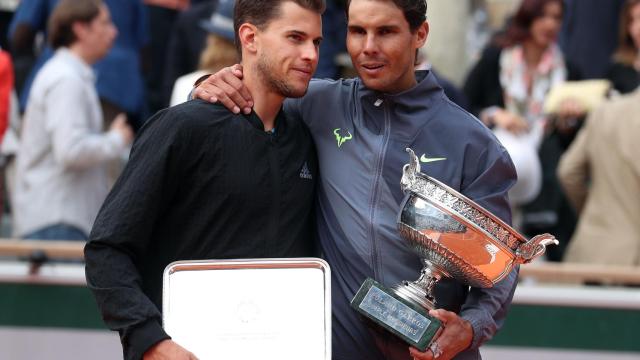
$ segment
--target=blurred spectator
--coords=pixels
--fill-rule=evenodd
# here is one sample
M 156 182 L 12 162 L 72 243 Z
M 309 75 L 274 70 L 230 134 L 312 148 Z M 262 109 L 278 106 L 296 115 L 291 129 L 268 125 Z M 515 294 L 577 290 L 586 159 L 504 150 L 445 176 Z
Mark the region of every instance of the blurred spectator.
M 565 261 L 572 262 L 629 266 L 640 266 L 640 202 L 637 197 L 640 192 L 640 162 L 638 158 L 637 140 L 640 136 L 640 90 L 604 104 L 593 112 L 571 146 L 563 156 L 558 169 L 559 178 L 571 202 L 580 213 L 578 226 L 566 254 Z
M 173 106 L 186 101 L 189 94 L 196 80 L 207 73 L 214 73 L 227 66 L 230 66 L 238 62 L 237 51 L 234 42 L 235 37 L 234 33 L 233 22 L 234 0 L 220 0 L 215 12 L 213 12 L 208 20 L 202 21 L 199 25 L 209 33 L 207 40 L 207 46 L 202 53 L 200 57 L 199 70 L 182 76 L 177 79 L 174 85 L 171 97 L 170 105 Z
M 7 40 L 8 29 L 14 12 L 18 4 L 19 0 L 0 0 L 0 48 L 9 49 L 9 44 Z
M 4 139 L 4 135 L 9 123 L 11 108 L 11 98 L 13 87 L 14 78 L 13 77 L 13 68 L 9 54 L 5 52 L 0 47 L 0 145 Z M 0 167 L 2 170 L 0 176 L 0 219 L 2 216 L 4 211 L 3 207 L 4 203 L 3 197 L 2 199 L 4 174 L 5 162 L 3 158 Z
M 640 84 L 640 0 L 628 0 L 625 4 L 621 13 L 618 43 L 618 47 L 614 55 L 614 63 L 612 64 L 607 77 L 611 80 L 615 89 L 621 93 L 628 93 L 634 91 Z
M 105 0 L 118 30 L 118 36 L 112 49 L 103 60 L 95 64 L 97 79 L 97 88 L 104 112 L 104 117 L 109 123 L 119 112 L 127 112 L 131 122 L 144 118 L 145 100 L 144 82 L 141 71 L 141 51 L 148 41 L 146 13 L 141 0 Z M 13 18 L 10 34 L 18 81 L 17 89 L 24 82 L 20 96 L 21 109 L 25 110 L 32 80 L 43 64 L 52 56 L 53 50 L 46 45 L 34 66 L 36 35 L 40 32 L 46 33 L 47 20 L 59 0 L 22 0 Z
M 320 46 L 320 54 L 317 68 L 314 77 L 319 78 L 327 78 L 336 79 L 341 76 L 341 68 L 336 59 L 339 54 L 346 53 L 346 31 L 347 27 L 346 16 L 346 0 L 326 0 L 326 9 L 322 16 L 323 34 L 323 40 Z
M 105 162 L 120 156 L 127 145 L 131 142 L 133 135 L 124 115 L 118 116 L 107 133 L 102 133 L 103 119 L 95 88 L 95 77 L 91 66 L 106 55 L 113 44 L 117 31 L 111 20 L 109 10 L 101 0 L 62 0 L 53 11 L 49 23 L 50 44 L 57 51 L 36 75 L 24 119 L 17 159 L 17 180 L 15 198 L 15 220 L 14 229 L 19 237 L 35 239 L 49 239 L 82 240 L 86 239 L 98 210 L 108 191 Z
M 616 47 L 618 25 L 620 9 L 625 0 L 564 0 L 565 6 L 563 27 L 560 36 L 560 44 L 567 60 L 575 66 L 584 79 L 599 79 L 605 77 L 613 53 Z
M 164 84 L 166 62 L 169 40 L 172 34 L 175 22 L 180 12 L 187 8 L 190 4 L 190 0 L 143 0 L 148 14 L 149 22 L 150 36 L 149 61 L 146 78 L 147 98 L 147 104 L 151 114 L 167 106 L 167 100 Z
M 178 15 L 171 34 L 166 55 L 166 61 L 163 82 L 165 101 L 168 105 L 170 101 L 175 82 L 181 76 L 202 68 L 199 65 L 202 50 L 207 46 L 207 31 L 201 27 L 201 23 L 209 19 L 216 9 L 218 0 L 211 0 L 200 3 L 193 4 L 188 8 Z
M 4 51 L 0 47 L 0 143 L 2 140 L 9 121 L 10 107 L 10 100 L 11 94 L 14 84 L 13 66 L 9 54 Z
M 557 162 L 563 150 L 555 123 L 578 124 L 568 121 L 583 115 L 583 110 L 574 102 L 568 100 L 563 103 L 558 113 L 553 116 L 543 113 L 543 104 L 551 88 L 565 81 L 578 79 L 579 75 L 575 68 L 566 63 L 556 40 L 562 23 L 563 4 L 561 0 L 524 0 L 513 17 L 504 33 L 496 37 L 470 72 L 464 86 L 464 91 L 468 98 L 472 110 L 484 123 L 493 128 L 495 134 L 509 153 L 516 167 L 519 180 L 508 194 L 516 212 L 516 222 L 521 230 L 528 232 L 549 232 L 561 239 L 569 238 L 575 223 L 575 216 L 563 196 L 554 174 Z M 547 256 L 555 261 L 560 258 L 551 249 Z M 572 127 L 564 126 L 566 133 L 576 130 Z

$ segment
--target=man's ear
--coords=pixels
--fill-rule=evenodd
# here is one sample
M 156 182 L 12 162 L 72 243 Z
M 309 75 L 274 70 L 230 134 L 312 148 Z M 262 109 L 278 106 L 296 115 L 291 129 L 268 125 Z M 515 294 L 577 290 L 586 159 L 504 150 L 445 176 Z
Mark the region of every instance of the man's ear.
M 243 51 L 247 50 L 246 51 L 250 53 L 255 53 L 257 50 L 258 30 L 253 24 L 245 23 L 240 26 L 238 30 L 238 34 L 239 40 L 242 46 Z
M 78 40 L 83 39 L 88 30 L 88 25 L 84 23 L 77 21 L 72 24 L 72 30 L 75 36 Z
M 416 48 L 420 48 L 424 46 L 427 40 L 429 32 L 429 23 L 426 21 L 420 25 L 416 31 Z

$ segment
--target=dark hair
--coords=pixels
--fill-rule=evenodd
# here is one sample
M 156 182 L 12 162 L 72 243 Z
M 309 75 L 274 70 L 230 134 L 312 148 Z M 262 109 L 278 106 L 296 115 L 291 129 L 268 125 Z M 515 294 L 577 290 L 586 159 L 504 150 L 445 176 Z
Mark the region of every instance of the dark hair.
M 287 1 L 290 1 L 304 8 L 320 14 L 324 13 L 325 7 L 325 0 L 237 0 L 235 4 L 234 15 L 234 27 L 236 48 L 241 58 L 242 54 L 242 46 L 238 36 L 239 27 L 245 23 L 250 23 L 262 30 L 267 26 L 270 21 L 280 16 L 281 4 Z
M 629 65 L 633 65 L 637 55 L 638 50 L 629 32 L 629 26 L 631 22 L 631 9 L 640 3 L 640 0 L 627 0 L 622 8 L 620 16 L 620 22 L 618 38 L 618 46 L 613 56 L 614 61 Z
M 409 24 L 410 30 L 413 34 L 426 20 L 427 6 L 427 0 L 377 0 L 380 1 L 392 1 L 398 8 L 402 10 L 405 18 Z M 347 0 L 346 6 L 347 20 L 351 0 Z
M 100 8 L 103 4 L 102 0 L 61 0 L 52 12 L 48 22 L 49 42 L 54 49 L 61 47 L 67 47 L 74 43 L 77 39 L 73 29 L 74 22 L 88 23 L 95 19 L 99 14 Z
M 520 6 L 511 20 L 504 34 L 497 36 L 495 41 L 498 46 L 505 47 L 509 47 L 521 43 L 530 37 L 530 28 L 533 22 L 544 15 L 544 10 L 547 4 L 552 3 L 558 3 L 564 13 L 564 4 L 562 0 L 523 0 Z

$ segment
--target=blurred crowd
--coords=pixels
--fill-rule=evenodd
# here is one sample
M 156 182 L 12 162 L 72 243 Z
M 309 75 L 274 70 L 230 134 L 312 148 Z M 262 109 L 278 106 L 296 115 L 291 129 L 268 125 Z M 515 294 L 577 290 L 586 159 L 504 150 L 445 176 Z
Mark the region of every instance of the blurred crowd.
M 425 50 L 419 54 L 416 68 L 433 70 L 449 98 L 488 126 L 510 154 L 518 174 L 518 184 L 509 192 L 516 228 L 528 236 L 549 232 L 561 240 L 561 246 L 547 249 L 547 260 L 640 266 L 640 168 L 635 140 L 640 137 L 640 0 L 513 0 L 515 10 L 507 15 L 498 30 L 480 26 L 490 10 L 485 0 L 470 1 L 474 12 L 467 21 L 456 22 L 472 30 L 485 29 L 486 35 L 475 33 L 475 43 L 467 45 L 481 50 L 462 82 L 456 83 L 440 75 Z M 107 10 L 98 24 L 89 23 L 86 29 L 66 29 L 77 35 L 68 39 L 58 33 L 64 29 L 64 19 L 51 19 L 51 13 L 61 0 L 0 0 L 0 126 L 5 218 L 11 218 L 12 237 L 36 239 L 86 240 L 99 207 L 122 167 L 134 134 L 149 116 L 161 109 L 185 101 L 196 79 L 237 62 L 232 24 L 233 0 L 103 0 Z M 346 24 L 343 0 L 327 0 L 327 10 L 323 16 L 324 39 L 316 77 L 335 78 L 352 75 L 345 45 Z

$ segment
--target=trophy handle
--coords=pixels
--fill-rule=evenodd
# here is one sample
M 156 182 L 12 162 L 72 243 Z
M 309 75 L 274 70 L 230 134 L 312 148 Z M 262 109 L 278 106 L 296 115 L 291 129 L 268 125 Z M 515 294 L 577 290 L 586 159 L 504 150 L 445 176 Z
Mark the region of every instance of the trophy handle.
M 401 185 L 402 191 L 406 193 L 410 191 L 416 181 L 416 176 L 421 170 L 419 161 L 413 150 L 410 148 L 406 148 L 406 152 L 409 153 L 409 164 L 405 164 L 403 167 L 403 174 L 401 180 Z
M 547 234 L 542 234 L 534 237 L 525 243 L 521 244 L 518 248 L 516 252 L 516 263 L 523 264 L 531 262 L 531 261 L 544 253 L 546 249 L 546 246 L 553 244 L 558 246 L 559 242 L 553 235 Z

